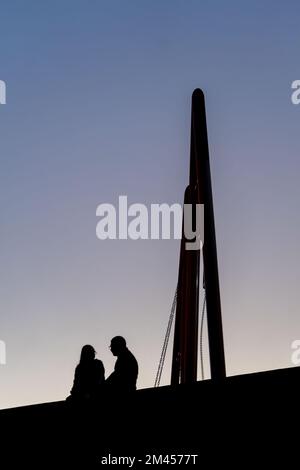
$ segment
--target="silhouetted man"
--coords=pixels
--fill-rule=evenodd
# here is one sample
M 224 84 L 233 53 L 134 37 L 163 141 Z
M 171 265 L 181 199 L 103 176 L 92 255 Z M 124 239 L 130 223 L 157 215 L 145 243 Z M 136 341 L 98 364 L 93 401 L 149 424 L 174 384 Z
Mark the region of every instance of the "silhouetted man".
M 134 356 L 127 347 L 126 342 L 124 338 L 120 336 L 115 336 L 111 341 L 110 348 L 113 355 L 118 357 L 115 364 L 114 372 L 107 378 L 106 383 L 107 385 L 117 392 L 128 392 L 136 390 L 136 385 L 138 373 L 138 365 L 137 361 Z

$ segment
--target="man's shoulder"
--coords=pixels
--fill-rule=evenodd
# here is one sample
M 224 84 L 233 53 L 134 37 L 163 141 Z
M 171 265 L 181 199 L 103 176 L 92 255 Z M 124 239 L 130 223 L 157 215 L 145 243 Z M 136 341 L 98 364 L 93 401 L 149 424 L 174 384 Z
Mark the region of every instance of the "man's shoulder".
M 127 355 L 128 353 L 128 359 L 129 357 L 131 361 L 136 363 L 137 365 L 137 361 L 136 358 L 133 353 L 129 350 L 126 351 L 128 351 Z

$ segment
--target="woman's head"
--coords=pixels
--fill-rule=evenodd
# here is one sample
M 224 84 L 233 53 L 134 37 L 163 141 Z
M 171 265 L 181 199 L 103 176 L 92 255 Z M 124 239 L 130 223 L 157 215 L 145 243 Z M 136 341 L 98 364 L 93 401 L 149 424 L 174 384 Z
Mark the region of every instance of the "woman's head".
M 89 345 L 84 345 L 81 351 L 80 362 L 90 361 L 91 360 L 95 359 L 96 352 L 93 346 Z

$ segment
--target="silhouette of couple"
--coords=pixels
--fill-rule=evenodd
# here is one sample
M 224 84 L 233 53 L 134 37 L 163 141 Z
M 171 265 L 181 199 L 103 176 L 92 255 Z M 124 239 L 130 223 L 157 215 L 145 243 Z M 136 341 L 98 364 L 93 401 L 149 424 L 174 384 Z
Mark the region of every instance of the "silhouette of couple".
M 83 346 L 80 357 L 80 361 L 75 370 L 74 380 L 70 398 L 81 401 L 84 400 L 93 401 L 100 397 L 101 393 L 118 393 L 122 394 L 136 390 L 136 384 L 138 373 L 138 364 L 134 356 L 127 347 L 125 339 L 120 336 L 116 336 L 111 340 L 110 347 L 112 354 L 117 357 L 114 370 L 110 376 L 105 381 L 105 370 L 102 361 L 95 358 L 96 352 L 93 346 L 89 345 Z

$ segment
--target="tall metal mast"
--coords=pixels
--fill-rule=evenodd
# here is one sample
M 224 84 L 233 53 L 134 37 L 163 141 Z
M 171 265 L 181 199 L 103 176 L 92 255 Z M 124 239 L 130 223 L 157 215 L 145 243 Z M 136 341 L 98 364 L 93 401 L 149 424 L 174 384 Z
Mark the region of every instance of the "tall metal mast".
M 204 204 L 204 237 L 203 256 L 206 297 L 211 376 L 212 380 L 223 380 L 226 376 L 220 295 L 213 204 L 206 121 L 204 94 L 199 88 L 193 92 L 192 99 L 191 126 L 190 173 L 189 184 L 185 192 L 184 203 L 194 204 Z M 197 378 L 198 334 L 199 271 L 200 267 L 200 250 L 186 250 L 185 245 L 186 240 L 182 229 L 182 236 L 180 254 L 178 282 L 176 318 L 175 323 L 171 384 L 195 382 Z

